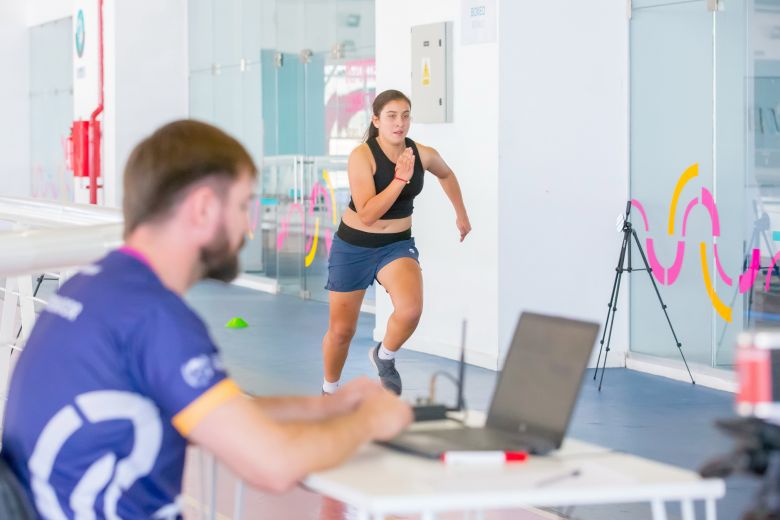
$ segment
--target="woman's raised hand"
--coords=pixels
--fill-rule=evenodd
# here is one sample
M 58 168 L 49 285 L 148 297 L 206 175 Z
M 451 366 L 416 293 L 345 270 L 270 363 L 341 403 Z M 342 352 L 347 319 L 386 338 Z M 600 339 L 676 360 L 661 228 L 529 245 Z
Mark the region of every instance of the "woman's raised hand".
M 414 171 L 415 158 L 414 153 L 411 147 L 407 147 L 397 160 L 395 170 L 395 176 L 408 183 L 411 179 Z

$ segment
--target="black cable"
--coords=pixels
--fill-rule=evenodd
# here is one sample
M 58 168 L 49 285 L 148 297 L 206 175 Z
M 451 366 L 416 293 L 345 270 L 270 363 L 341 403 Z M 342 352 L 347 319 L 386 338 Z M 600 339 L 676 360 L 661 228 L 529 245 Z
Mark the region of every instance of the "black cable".
M 459 381 L 451 374 L 447 372 L 443 371 L 437 371 L 431 376 L 429 396 L 428 400 L 431 404 L 434 400 L 435 394 L 435 385 L 437 376 L 441 375 L 445 377 L 451 381 L 455 386 L 457 391 L 459 385 Z M 460 403 L 456 403 L 455 407 L 448 407 L 448 411 L 461 411 L 461 408 L 459 406 Z M 465 402 L 464 398 L 463 406 L 462 410 L 466 410 Z
M 41 286 L 43 281 L 45 280 L 52 281 L 50 280 L 55 280 L 55 278 L 45 278 L 45 274 L 41 274 L 38 278 L 37 280 L 37 284 L 33 292 L 33 297 L 36 297 Z M 20 324 L 19 330 L 17 334 L 16 339 L 17 340 L 20 338 L 22 330 L 22 326 Z

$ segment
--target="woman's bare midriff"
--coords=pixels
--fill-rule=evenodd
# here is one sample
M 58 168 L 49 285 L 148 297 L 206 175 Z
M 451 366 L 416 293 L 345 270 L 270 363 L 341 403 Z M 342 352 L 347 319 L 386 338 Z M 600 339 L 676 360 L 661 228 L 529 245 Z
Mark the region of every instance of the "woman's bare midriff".
M 356 212 L 350 208 L 346 208 L 342 216 L 342 220 L 347 226 L 360 231 L 372 233 L 396 233 L 405 231 L 411 227 L 412 223 L 412 217 L 410 216 L 398 219 L 379 220 L 370 226 L 363 224 Z

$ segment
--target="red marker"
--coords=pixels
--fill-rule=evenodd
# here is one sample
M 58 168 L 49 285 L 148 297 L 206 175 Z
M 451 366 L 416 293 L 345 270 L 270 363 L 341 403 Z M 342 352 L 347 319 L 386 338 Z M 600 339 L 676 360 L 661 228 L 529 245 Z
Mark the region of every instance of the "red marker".
M 521 451 L 451 451 L 442 453 L 440 460 L 446 464 L 498 464 L 522 462 L 527 460 L 528 456 L 527 452 Z

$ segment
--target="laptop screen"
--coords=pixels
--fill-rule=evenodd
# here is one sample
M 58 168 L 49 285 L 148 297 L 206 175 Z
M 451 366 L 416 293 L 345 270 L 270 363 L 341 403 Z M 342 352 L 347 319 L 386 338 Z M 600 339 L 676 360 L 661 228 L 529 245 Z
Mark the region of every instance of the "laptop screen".
M 584 372 L 599 330 L 599 324 L 523 312 L 520 318 L 495 391 L 487 419 L 487 426 L 508 431 L 540 434 L 559 447 L 565 434 L 581 385 Z

